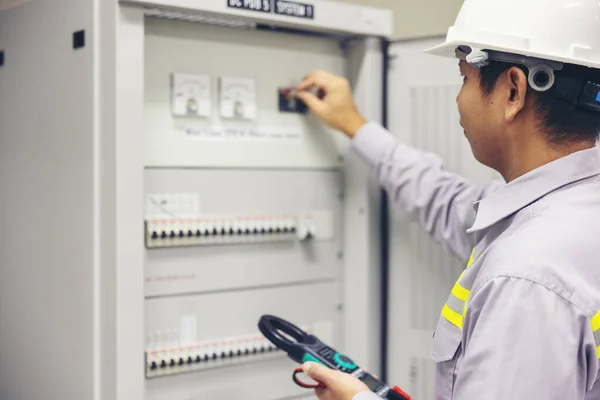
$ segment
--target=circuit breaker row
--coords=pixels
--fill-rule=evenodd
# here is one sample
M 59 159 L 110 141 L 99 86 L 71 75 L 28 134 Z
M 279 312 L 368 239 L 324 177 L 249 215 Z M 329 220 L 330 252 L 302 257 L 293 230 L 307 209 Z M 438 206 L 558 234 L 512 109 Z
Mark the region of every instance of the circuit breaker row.
M 172 220 L 168 221 L 146 221 L 146 244 L 147 248 L 208 245 L 284 241 L 296 240 L 298 229 L 295 220 L 263 221 L 248 222 L 236 221 L 224 221 L 204 222 L 193 220 Z
M 173 375 L 243 363 L 254 362 L 266 359 L 285 356 L 285 354 L 278 349 L 269 341 L 260 335 L 208 342 L 192 346 L 187 346 L 175 348 L 155 349 L 146 352 L 146 378 L 152 378 Z
M 333 217 L 329 211 L 298 216 L 234 217 L 222 218 L 184 219 L 167 219 L 145 220 L 145 242 L 147 248 L 175 247 L 249 243 L 292 241 L 306 240 L 311 238 L 322 239 L 330 239 L 333 234 Z

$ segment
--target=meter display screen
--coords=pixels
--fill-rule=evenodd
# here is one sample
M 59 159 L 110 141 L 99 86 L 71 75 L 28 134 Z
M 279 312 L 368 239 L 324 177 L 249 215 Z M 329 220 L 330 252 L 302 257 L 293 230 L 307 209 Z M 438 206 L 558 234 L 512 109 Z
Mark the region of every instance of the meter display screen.
M 384 386 L 379 380 L 375 379 L 372 375 L 368 374 L 364 374 L 360 379 L 370 390 L 374 392 L 378 392 Z

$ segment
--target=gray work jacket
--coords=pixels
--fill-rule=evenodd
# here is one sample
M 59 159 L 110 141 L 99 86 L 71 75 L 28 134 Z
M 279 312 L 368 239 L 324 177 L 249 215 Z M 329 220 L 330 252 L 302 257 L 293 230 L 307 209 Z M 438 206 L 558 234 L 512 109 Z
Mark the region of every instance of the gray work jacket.
M 372 166 L 382 185 L 387 189 L 392 202 L 418 222 L 433 240 L 464 261 L 467 267 L 458 279 L 442 309 L 432 343 L 431 354 L 437 365 L 435 400 L 600 400 L 600 387 L 598 383 L 600 341 L 600 154 L 596 148 L 581 151 L 547 164 L 509 183 L 494 182 L 481 187 L 444 169 L 440 157 L 405 146 L 378 124 L 368 123 L 353 139 L 352 148 Z M 353 400 L 369 400 L 379 398 L 371 393 L 361 393 Z

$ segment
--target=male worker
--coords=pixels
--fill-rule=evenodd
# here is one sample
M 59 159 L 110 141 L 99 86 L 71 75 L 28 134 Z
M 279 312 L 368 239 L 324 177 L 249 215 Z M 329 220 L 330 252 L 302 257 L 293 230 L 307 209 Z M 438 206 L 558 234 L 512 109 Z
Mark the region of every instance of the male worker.
M 420 223 L 433 238 L 468 264 L 444 305 L 433 340 L 432 355 L 437 365 L 436 400 L 600 400 L 599 366 L 600 336 L 600 157 L 595 145 L 600 129 L 600 1 L 594 0 L 466 0 L 444 44 L 431 50 L 433 54 L 457 56 L 464 82 L 457 101 L 463 129 L 476 160 L 499 172 L 506 181 L 481 187 L 444 170 L 440 158 L 406 146 L 377 124 L 365 120 L 354 105 L 348 81 L 325 72 L 313 72 L 298 87 L 312 112 L 332 127 L 352 138 L 352 147 L 372 167 L 393 201 Z M 357 379 L 312 363 L 304 364 L 305 372 L 328 388 L 316 390 L 320 400 L 367 400 L 379 398 Z M 321 88 L 326 95 L 319 99 L 304 89 L 311 87 Z

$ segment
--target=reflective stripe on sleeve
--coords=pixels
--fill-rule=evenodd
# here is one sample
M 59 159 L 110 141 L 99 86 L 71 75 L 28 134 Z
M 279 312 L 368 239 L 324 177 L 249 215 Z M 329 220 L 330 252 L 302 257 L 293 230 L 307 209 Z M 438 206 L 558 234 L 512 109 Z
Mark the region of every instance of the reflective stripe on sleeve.
M 591 318 L 591 322 L 592 330 L 594 334 L 597 350 L 597 355 L 599 359 L 600 357 L 600 312 L 598 312 Z
M 464 288 L 460 285 L 461 280 L 459 279 L 452 290 L 452 295 L 453 295 L 457 298 L 463 302 L 467 301 L 470 294 L 470 291 Z
M 466 313 L 466 303 L 471 292 L 460 285 L 461 279 L 460 277 L 454 286 L 442 312 L 442 316 L 451 323 L 461 329 L 462 329 L 463 320 Z
M 446 304 L 443 309 L 442 311 L 442 315 L 447 321 L 456 326 L 460 329 L 462 329 L 463 319 L 462 315 L 454 311 Z
M 467 312 L 467 304 L 470 294 L 470 290 L 474 282 L 476 275 L 474 274 L 469 274 L 465 277 L 466 270 L 472 265 L 475 260 L 474 255 L 475 250 L 473 250 L 469 258 L 466 268 L 457 280 L 447 301 L 442 310 L 442 315 L 446 320 L 460 329 L 462 329 L 464 319 Z
M 591 318 L 592 330 L 595 332 L 599 330 L 600 330 L 600 312 L 599 312 L 596 314 Z

